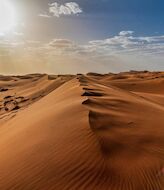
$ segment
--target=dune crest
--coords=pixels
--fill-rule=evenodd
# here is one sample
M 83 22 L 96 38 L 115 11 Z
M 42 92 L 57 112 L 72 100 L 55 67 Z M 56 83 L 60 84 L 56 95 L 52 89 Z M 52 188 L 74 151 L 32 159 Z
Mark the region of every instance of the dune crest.
M 75 189 L 98 190 L 164 190 L 164 103 L 164 73 L 136 72 L 128 72 L 117 74 L 103 74 L 90 73 L 86 75 L 80 75 L 75 76 L 69 75 L 52 76 L 38 74 L 22 76 L 0 76 L 0 151 L 1 155 L 0 160 L 0 189 L 7 190 L 70 190 Z

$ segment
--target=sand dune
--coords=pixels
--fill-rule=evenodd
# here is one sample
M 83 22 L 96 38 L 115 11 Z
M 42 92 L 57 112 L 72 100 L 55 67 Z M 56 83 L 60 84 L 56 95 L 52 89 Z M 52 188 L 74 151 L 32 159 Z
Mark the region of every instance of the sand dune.
M 0 189 L 7 190 L 78 190 L 84 189 L 89 190 L 164 190 L 164 73 L 160 72 L 132 72 L 116 74 L 109 73 L 104 75 L 93 73 L 89 73 L 86 75 L 67 75 L 53 76 L 36 74 L 23 76 L 0 76 L 0 185 Z

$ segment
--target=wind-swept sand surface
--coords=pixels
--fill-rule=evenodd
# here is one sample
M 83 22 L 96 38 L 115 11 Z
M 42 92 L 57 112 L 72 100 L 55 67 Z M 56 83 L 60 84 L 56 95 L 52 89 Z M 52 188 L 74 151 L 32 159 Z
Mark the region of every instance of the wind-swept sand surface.
M 22 76 L 0 76 L 0 190 L 107 190 L 164 190 L 164 73 L 160 72 L 137 72 L 133 71 L 124 73 L 116 74 L 111 73 L 103 75 L 92 73 L 85 75 L 65 75 L 55 76 L 37 74 Z

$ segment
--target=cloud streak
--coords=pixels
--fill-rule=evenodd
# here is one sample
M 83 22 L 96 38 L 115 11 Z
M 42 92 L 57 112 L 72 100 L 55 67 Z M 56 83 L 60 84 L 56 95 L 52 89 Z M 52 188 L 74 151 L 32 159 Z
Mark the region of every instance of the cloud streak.
M 112 72 L 116 72 L 126 70 L 145 70 L 151 68 L 151 70 L 160 70 L 164 69 L 164 36 L 135 36 L 134 32 L 124 31 L 112 37 L 102 40 L 98 40 L 90 41 L 85 44 L 78 44 L 71 40 L 67 39 L 53 39 L 47 43 L 43 43 L 36 41 L 21 41 L 22 39 L 20 36 L 20 41 L 14 41 L 12 42 L 4 39 L 0 41 L 0 57 L 7 62 L 9 60 L 14 62 L 16 68 L 17 63 L 19 58 L 19 64 L 28 64 L 30 59 L 34 65 L 36 63 L 38 68 L 41 63 L 43 71 L 44 70 L 53 72 L 57 71 L 60 73 L 68 71 L 65 69 L 67 68 L 69 73 L 70 72 L 74 73 L 79 72 L 93 71 L 98 72 L 107 72 L 108 70 Z M 5 64 L 0 63 L 0 67 L 4 67 Z
M 35 47 L 36 47 L 50 51 L 50 52 L 60 50 L 60 53 L 61 52 L 66 55 L 72 53 L 70 54 L 85 55 L 83 54 L 96 56 L 98 55 L 102 55 L 106 56 L 113 55 L 120 55 L 124 54 L 128 55 L 132 54 L 139 55 L 155 55 L 163 53 L 164 55 L 164 35 L 158 36 L 144 36 L 146 37 L 140 36 L 134 36 L 132 31 L 123 31 L 118 34 L 118 35 L 102 40 L 98 40 L 90 41 L 84 45 L 78 44 L 71 40 L 67 39 L 53 39 L 49 42 L 44 44 L 40 43 L 35 43 Z M 3 37 L 0 41 L 0 46 L 1 48 L 5 46 L 9 47 L 9 49 L 14 46 L 15 47 L 21 44 L 25 45 L 24 49 L 28 44 L 28 48 L 30 43 L 27 41 L 21 41 L 21 37 L 19 41 L 20 42 L 16 41 L 12 42 L 4 39 Z M 18 38 L 20 35 L 20 38 L 22 34 L 18 34 Z
M 153 36 L 137 37 L 132 34 L 135 32 L 131 31 L 122 31 L 117 35 L 113 37 L 102 40 L 98 40 L 90 41 L 89 43 L 91 47 L 95 47 L 97 50 L 101 50 L 103 53 L 108 54 L 125 54 L 130 55 L 128 54 L 147 55 L 145 54 L 153 55 L 157 55 L 160 51 L 160 53 L 163 52 L 164 54 L 164 36 Z

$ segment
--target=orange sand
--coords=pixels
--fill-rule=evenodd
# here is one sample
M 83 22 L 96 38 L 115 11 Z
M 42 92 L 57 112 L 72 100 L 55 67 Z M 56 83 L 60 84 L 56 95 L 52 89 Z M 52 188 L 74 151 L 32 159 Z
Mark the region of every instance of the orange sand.
M 23 76 L 0 76 L 0 190 L 107 190 L 164 190 L 164 73 L 160 72 L 128 72 L 126 73 L 101 75 L 94 73 L 90 73 L 86 75 L 68 75 L 52 76 L 36 74 Z

